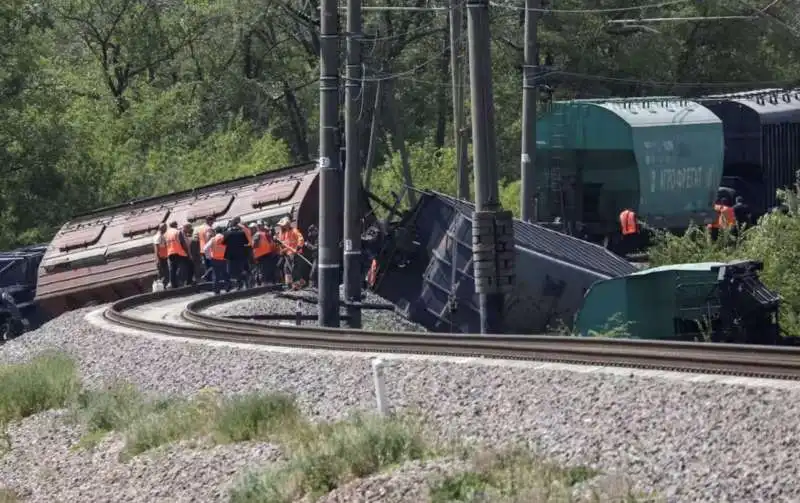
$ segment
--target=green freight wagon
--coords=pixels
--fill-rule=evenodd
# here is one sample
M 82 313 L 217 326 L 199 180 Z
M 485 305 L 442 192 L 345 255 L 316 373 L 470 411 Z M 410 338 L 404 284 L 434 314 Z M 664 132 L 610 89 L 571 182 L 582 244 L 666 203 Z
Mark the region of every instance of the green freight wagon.
M 652 228 L 683 230 L 693 221 L 700 225 L 711 222 L 716 195 L 722 176 L 724 153 L 724 138 L 722 121 L 708 109 L 693 101 L 665 99 L 626 99 L 602 101 L 579 100 L 553 103 L 537 123 L 536 194 L 537 221 L 543 222 L 560 221 L 570 226 L 576 233 L 593 241 L 604 241 L 619 233 L 619 213 L 628 206 Z
M 777 316 L 780 298 L 761 283 L 757 274 L 763 267 L 760 262 L 742 260 L 726 263 L 715 262 L 668 265 L 640 271 L 621 277 L 595 282 L 586 293 L 583 304 L 575 319 L 574 330 L 581 336 L 637 338 L 642 339 L 717 341 L 770 344 L 778 343 L 779 330 Z

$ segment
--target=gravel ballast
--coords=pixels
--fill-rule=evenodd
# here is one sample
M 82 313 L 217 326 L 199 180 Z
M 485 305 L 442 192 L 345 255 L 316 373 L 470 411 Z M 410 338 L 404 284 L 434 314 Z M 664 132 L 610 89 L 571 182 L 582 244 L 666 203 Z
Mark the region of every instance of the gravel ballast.
M 269 314 L 278 315 L 284 315 L 290 318 L 282 323 L 292 323 L 298 311 L 305 316 L 318 316 L 317 290 L 309 288 L 303 290 L 278 292 L 277 294 L 269 293 L 246 299 L 210 307 L 203 312 L 218 316 L 245 316 Z M 392 310 L 376 309 L 362 309 L 362 328 L 366 330 L 405 331 L 423 332 L 427 330 L 422 326 L 412 322 Z M 387 305 L 386 301 L 369 290 L 362 292 L 363 296 L 362 302 L 366 304 Z M 314 319 L 302 321 L 304 326 L 317 326 L 318 322 Z M 347 315 L 346 309 L 343 305 L 339 310 L 342 317 Z M 264 321 L 264 323 L 274 324 L 279 322 L 273 321 Z
M 606 473 L 628 476 L 639 488 L 656 490 L 669 501 L 792 501 L 800 498 L 800 392 L 793 390 L 699 383 L 603 373 L 580 373 L 563 370 L 450 362 L 428 359 L 396 359 L 386 369 L 387 389 L 394 410 L 421 410 L 442 436 L 485 442 L 495 446 L 505 443 L 524 443 L 556 461 L 594 466 Z M 282 391 L 296 396 L 304 412 L 317 419 L 337 419 L 354 410 L 374 408 L 370 359 L 366 356 L 334 353 L 274 352 L 173 341 L 113 332 L 90 325 L 84 318 L 88 309 L 68 314 L 0 348 L 0 362 L 21 361 L 44 349 L 61 348 L 76 356 L 84 381 L 92 387 L 124 378 L 149 392 L 193 394 L 208 386 L 227 393 L 255 390 Z M 23 427 L 16 432 L 14 458 L 0 470 L 0 483 L 15 488 L 21 478 L 32 477 L 42 485 L 52 484 L 43 471 L 31 470 L 39 458 L 35 429 Z M 81 501 L 93 501 L 89 492 L 97 491 L 99 502 L 113 497 L 85 476 L 63 486 L 53 485 L 53 493 L 30 501 L 68 501 L 81 490 Z M 59 473 L 71 473 L 66 465 L 79 462 L 64 449 L 50 449 L 48 455 L 62 463 Z M 173 488 L 167 476 L 155 479 L 167 495 L 194 490 Z M 214 501 L 216 487 L 197 488 L 197 500 Z M 101 463 L 93 466 L 97 480 L 105 480 L 104 470 L 114 470 Z M 222 477 L 202 480 L 223 485 Z M 43 433 L 57 442 L 56 434 Z

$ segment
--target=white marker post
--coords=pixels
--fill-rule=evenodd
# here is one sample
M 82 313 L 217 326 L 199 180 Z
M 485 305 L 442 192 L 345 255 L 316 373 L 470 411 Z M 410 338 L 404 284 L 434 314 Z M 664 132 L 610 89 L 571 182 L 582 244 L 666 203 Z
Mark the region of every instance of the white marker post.
M 378 411 L 381 416 L 388 416 L 389 412 L 388 400 L 386 395 L 385 378 L 384 372 L 385 364 L 383 360 L 378 358 L 372 360 L 373 375 Z

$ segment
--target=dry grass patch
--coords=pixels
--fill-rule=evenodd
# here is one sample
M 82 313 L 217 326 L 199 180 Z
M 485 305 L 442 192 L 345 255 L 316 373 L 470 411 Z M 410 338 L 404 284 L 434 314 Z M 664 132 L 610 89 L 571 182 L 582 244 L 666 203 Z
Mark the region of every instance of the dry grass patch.
M 582 490 L 582 486 L 596 477 L 600 472 L 584 466 L 566 467 L 541 459 L 524 450 L 513 449 L 505 451 L 484 451 L 475 455 L 472 461 L 473 469 L 448 477 L 431 487 L 430 494 L 432 503 L 462 502 L 467 503 L 485 502 L 510 503 L 547 503 L 600 502 L 611 501 L 623 503 L 636 503 L 653 500 L 648 496 L 637 495 L 627 486 L 615 489 L 612 495 L 588 487 Z

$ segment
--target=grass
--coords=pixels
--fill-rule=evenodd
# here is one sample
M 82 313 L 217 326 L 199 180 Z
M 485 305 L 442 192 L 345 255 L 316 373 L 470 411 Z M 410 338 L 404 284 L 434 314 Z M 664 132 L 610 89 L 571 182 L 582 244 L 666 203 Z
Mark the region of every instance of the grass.
M 301 416 L 293 400 L 285 395 L 251 394 L 223 398 L 212 392 L 202 392 L 193 399 L 150 399 L 128 385 L 120 384 L 104 390 L 83 392 L 75 404 L 75 415 L 88 426 L 88 432 L 76 448 L 92 447 L 110 431 L 121 431 L 125 437 L 124 459 L 168 443 L 206 436 L 216 443 L 227 443 L 254 440 L 266 440 L 274 438 L 300 421 Z
M 426 458 L 435 452 L 424 439 L 420 424 L 409 418 L 385 419 L 369 416 L 358 416 L 352 419 L 331 424 L 308 425 L 294 429 L 293 436 L 287 439 L 291 454 L 285 466 L 258 474 L 249 474 L 231 493 L 232 503 L 246 503 L 267 502 L 274 503 L 291 502 L 309 494 L 313 498 L 329 492 L 350 480 L 370 475 L 406 461 Z
M 616 489 L 613 494 L 601 495 L 595 491 L 580 498 L 574 494 L 581 483 L 591 480 L 600 473 L 585 466 L 564 467 L 541 459 L 524 450 L 512 449 L 503 451 L 484 451 L 474 457 L 471 469 L 448 477 L 430 487 L 431 503 L 468 502 L 489 501 L 501 503 L 542 503 L 584 501 L 609 501 L 634 503 L 643 500 L 641 496 L 634 494 L 627 488 Z
M 11 364 L 0 367 L 0 425 L 4 425 L 12 421 L 24 418 L 45 410 L 62 408 L 75 398 L 80 389 L 80 383 L 74 362 L 65 355 L 54 353 L 47 353 L 38 356 L 29 362 L 21 364 Z

